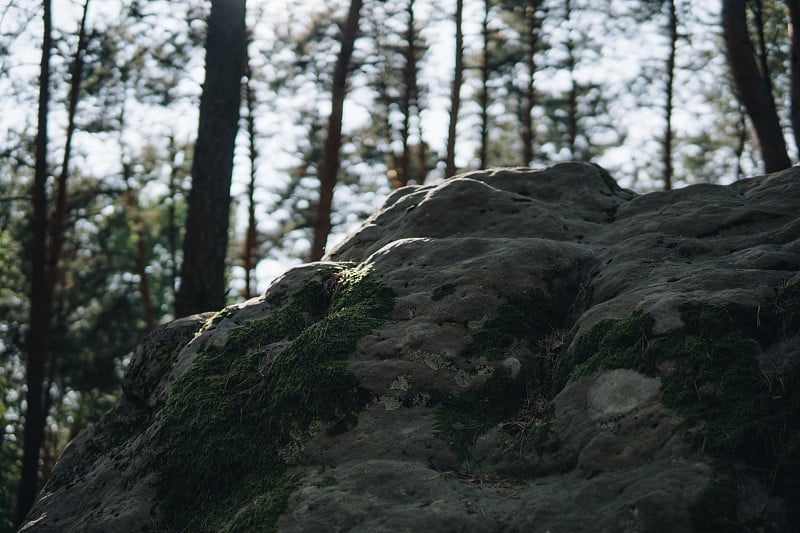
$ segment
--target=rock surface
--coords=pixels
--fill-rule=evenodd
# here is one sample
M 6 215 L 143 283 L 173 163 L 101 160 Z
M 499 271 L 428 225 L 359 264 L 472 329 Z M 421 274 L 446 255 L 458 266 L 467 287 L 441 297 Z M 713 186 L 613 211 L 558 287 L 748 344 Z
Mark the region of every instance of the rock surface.
M 264 296 L 210 315 L 185 318 L 154 331 L 139 348 L 127 369 L 120 403 L 67 447 L 21 531 L 588 531 L 658 531 L 728 529 L 797 530 L 800 526 L 800 274 L 800 168 L 723 186 L 701 185 L 643 196 L 623 189 L 600 167 L 569 162 L 538 171 L 514 169 L 470 173 L 437 185 L 403 188 L 322 262 L 294 268 L 273 284 Z

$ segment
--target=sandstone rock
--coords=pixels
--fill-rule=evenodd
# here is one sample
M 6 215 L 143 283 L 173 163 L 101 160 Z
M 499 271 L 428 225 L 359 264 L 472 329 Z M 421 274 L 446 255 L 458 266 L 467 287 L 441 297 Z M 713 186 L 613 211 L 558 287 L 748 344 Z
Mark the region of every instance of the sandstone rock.
M 322 262 L 291 269 L 262 296 L 211 316 L 187 318 L 157 330 L 138 349 L 127 372 L 119 405 L 69 445 L 23 527 L 23 531 L 327 531 L 646 531 L 742 528 L 799 528 L 800 418 L 800 218 L 800 168 L 723 186 L 703 185 L 641 196 L 621 188 L 598 166 L 570 162 L 539 171 L 512 169 L 470 173 L 437 185 L 402 188 Z

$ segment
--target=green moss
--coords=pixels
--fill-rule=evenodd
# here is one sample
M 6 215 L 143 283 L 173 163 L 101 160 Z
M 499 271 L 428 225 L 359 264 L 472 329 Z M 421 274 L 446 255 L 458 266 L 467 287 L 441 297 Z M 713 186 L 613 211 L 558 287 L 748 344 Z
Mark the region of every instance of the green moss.
M 357 413 L 370 399 L 345 363 L 361 337 L 377 328 L 393 309 L 394 293 L 362 268 L 321 272 L 317 279 L 305 282 L 282 306 L 267 317 L 233 328 L 224 347 L 212 347 L 197 355 L 189 369 L 175 383 L 162 414 L 163 429 L 160 434 L 165 450 L 159 464 L 158 485 L 163 508 L 170 525 L 180 530 L 215 531 L 228 527 L 244 531 L 271 531 L 297 481 L 288 476 L 285 459 L 309 435 L 309 427 L 322 423 L 332 432 L 345 430 L 357 422 Z M 276 357 L 269 353 L 270 344 L 281 341 L 290 342 Z M 234 514 L 241 509 L 249 509 L 246 513 Z
M 780 288 L 772 301 L 752 306 L 731 303 L 715 306 L 692 304 L 682 306 L 680 310 L 685 327 L 681 332 L 658 338 L 652 335 L 652 318 L 638 312 L 626 318 L 601 321 L 579 340 L 569 357 L 563 359 L 556 387 L 603 369 L 630 368 L 662 379 L 662 402 L 685 419 L 684 428 L 692 428 L 698 445 L 718 462 L 718 469 L 703 498 L 694 506 L 695 528 L 699 530 L 730 530 L 736 520 L 737 472 L 746 472 L 772 489 L 776 495 L 787 497 L 787 520 L 791 530 L 800 530 L 800 513 L 793 501 L 800 488 L 800 416 L 800 376 L 797 369 L 760 369 L 757 355 L 778 343 L 797 338 L 800 333 L 800 289 L 796 285 Z M 745 524 L 756 529 L 764 524 Z
M 554 329 L 563 325 L 567 318 L 542 291 L 532 291 L 509 299 L 498 308 L 496 317 L 488 321 L 461 353 L 464 358 L 482 358 L 488 361 L 504 360 L 520 344 L 526 345 L 518 352 L 526 355 L 521 362 L 521 374 L 513 378 L 494 373 L 482 385 L 446 399 L 436 409 L 436 435 L 447 443 L 465 464 L 469 464 L 469 450 L 479 436 L 495 426 L 501 425 L 509 429 L 513 439 L 521 446 L 531 445 L 535 447 L 546 440 L 549 429 L 549 424 L 536 425 L 545 417 L 530 406 L 548 404 L 552 385 L 553 367 L 559 357 L 563 331 Z M 513 427 L 535 428 L 535 435 L 519 433 Z
M 318 488 L 325 488 L 338 485 L 340 481 L 336 477 L 330 476 L 325 476 L 317 485 Z
M 480 435 L 500 423 L 512 417 L 525 399 L 526 391 L 522 380 L 511 380 L 494 374 L 485 383 L 462 394 L 448 398 L 437 408 L 435 415 L 435 435 L 445 441 L 452 450 L 462 459 L 467 460 L 469 449 Z
M 456 289 L 456 285 L 452 284 L 446 284 L 441 286 L 434 289 L 432 293 L 431 298 L 433 301 L 437 301 L 441 300 L 450 295 L 454 293 Z
M 653 324 L 652 318 L 645 313 L 637 312 L 625 318 L 604 320 L 597 324 L 577 341 L 575 349 L 559 361 L 554 379 L 555 392 L 559 391 L 567 383 L 597 372 L 603 369 L 628 368 L 650 373 L 654 370 L 652 359 L 646 353 L 648 341 Z
M 705 491 L 697 502 L 693 504 L 690 510 L 692 522 L 695 530 L 704 533 L 722 533 L 740 531 L 744 529 L 737 521 L 737 495 L 735 475 L 731 468 L 727 466 L 721 466 L 713 475 Z
M 563 313 L 559 313 L 551 300 L 542 291 L 533 291 L 530 293 L 510 298 L 498 308 L 496 317 L 488 321 L 478 333 L 474 335 L 470 344 L 462 351 L 461 356 L 469 358 L 484 357 L 489 360 L 500 360 L 504 358 L 508 349 L 520 341 L 526 341 L 530 346 L 546 335 L 554 328 L 562 324 L 563 320 Z

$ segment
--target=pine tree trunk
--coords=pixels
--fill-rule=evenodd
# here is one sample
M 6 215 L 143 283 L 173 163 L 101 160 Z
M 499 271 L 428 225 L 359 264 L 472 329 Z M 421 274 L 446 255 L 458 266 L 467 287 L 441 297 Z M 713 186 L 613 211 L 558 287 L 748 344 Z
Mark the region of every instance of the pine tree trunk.
M 445 161 L 445 177 L 448 178 L 456 174 L 455 159 L 455 151 L 458 119 L 460 104 L 460 94 L 463 81 L 464 61 L 464 43 L 462 23 L 463 19 L 463 0 L 456 0 L 455 27 L 455 63 L 453 83 L 451 95 L 449 125 Z
M 230 203 L 230 190 L 235 139 L 237 133 L 241 98 L 241 80 L 244 70 L 246 34 L 245 29 L 245 0 L 212 0 L 206 45 L 206 72 L 200 104 L 199 128 L 192 168 L 192 186 L 189 196 L 181 280 L 175 307 L 177 317 L 222 308 L 225 304 L 225 269 L 227 252 Z
M 484 0 L 484 13 L 481 30 L 483 41 L 481 72 L 481 89 L 479 95 L 479 104 L 481 112 L 479 152 L 479 164 L 481 169 L 487 168 L 488 164 L 488 144 L 489 114 L 488 110 L 489 104 L 489 91 L 490 61 L 489 53 L 490 39 L 488 26 L 491 6 L 489 0 Z
M 665 112 L 665 127 L 663 143 L 663 173 L 664 190 L 672 190 L 673 172 L 672 150 L 673 140 L 673 134 L 672 123 L 676 49 L 678 36 L 677 29 L 677 17 L 676 8 L 674 0 L 669 0 L 667 4 L 668 8 L 668 17 L 669 49 L 666 66 L 666 72 L 667 76 L 665 92 L 666 98 L 664 110 Z
M 170 260 L 170 291 L 172 296 L 173 306 L 177 299 L 177 286 L 178 270 L 177 261 L 178 239 L 178 229 L 175 204 L 178 193 L 178 177 L 177 150 L 174 135 L 171 135 L 169 139 L 170 173 L 168 186 L 169 194 L 169 202 L 167 208 L 167 222 L 168 240 Z
M 567 94 L 567 147 L 571 159 L 576 159 L 576 146 L 578 127 L 578 108 L 577 104 L 578 92 L 577 83 L 575 77 L 576 62 L 575 53 L 575 44 L 570 35 L 566 41 L 567 57 L 567 67 L 570 83 L 570 87 Z M 572 8 L 570 0 L 565 0 L 565 20 L 570 27 Z
M 532 112 L 536 102 L 535 79 L 536 68 L 535 55 L 538 44 L 538 19 L 537 14 L 542 0 L 531 0 L 525 11 L 526 28 L 525 47 L 526 82 L 520 111 L 522 154 L 522 166 L 527 166 L 531 164 L 533 157 L 534 129 Z
M 257 244 L 257 232 L 255 212 L 255 191 L 257 150 L 255 142 L 255 98 L 252 86 L 252 74 L 250 66 L 249 55 L 246 51 L 246 77 L 244 81 L 244 92 L 246 103 L 246 125 L 248 137 L 248 149 L 250 172 L 247 191 L 248 213 L 248 223 L 242 259 L 245 273 L 245 285 L 243 296 L 247 299 L 251 298 L 254 294 L 253 286 L 254 282 L 255 259 Z
M 69 177 L 69 166 L 71 158 L 71 150 L 75 129 L 75 119 L 82 81 L 83 63 L 83 58 L 86 45 L 86 22 L 89 4 L 89 0 L 85 0 L 84 6 L 78 34 L 78 44 L 71 70 L 71 77 L 68 101 L 68 110 L 67 125 L 61 169 L 56 181 L 55 206 L 50 226 L 47 260 L 48 290 L 52 300 L 59 278 L 60 261 L 67 214 L 67 184 Z
M 37 492 L 40 454 L 44 439 L 44 430 L 46 414 L 44 410 L 44 394 L 45 366 L 51 348 L 50 313 L 51 304 L 47 287 L 46 258 L 47 210 L 46 183 L 48 173 L 47 164 L 48 133 L 47 129 L 49 94 L 50 62 L 52 42 L 51 0 L 43 0 L 43 26 L 42 53 L 40 66 L 38 111 L 34 181 L 32 192 L 32 226 L 30 296 L 30 320 L 27 344 L 26 377 L 27 391 L 26 396 L 27 408 L 25 413 L 21 475 L 17 498 L 16 523 L 20 524 L 32 506 Z
M 313 241 L 310 256 L 311 261 L 320 260 L 324 254 L 328 236 L 331 229 L 330 221 L 333 193 L 338 174 L 342 132 L 343 107 L 351 57 L 358 32 L 362 0 L 351 0 L 347 18 L 342 29 L 341 47 L 334 70 L 332 93 L 332 108 L 325 140 L 320 168 L 320 196 L 316 211 Z
M 769 89 L 770 85 L 760 72 L 755 59 L 756 53 L 748 32 L 746 17 L 746 0 L 723 0 L 722 9 L 722 22 L 729 63 L 736 91 L 750 118 L 755 129 L 766 172 L 771 172 L 787 168 L 791 165 L 775 104 Z
M 800 0 L 786 0 L 789 16 L 789 33 L 791 42 L 790 61 L 790 80 L 791 119 L 794 140 L 798 156 L 800 156 L 800 30 L 797 25 L 800 25 Z
M 399 162 L 397 179 L 399 187 L 407 185 L 411 177 L 411 149 L 409 142 L 412 112 L 418 115 L 417 98 L 416 33 L 414 14 L 414 0 L 409 0 L 406 6 L 407 23 L 405 35 L 405 52 L 403 72 L 404 83 L 404 92 L 400 104 L 403 119 L 401 129 L 402 156 Z
M 127 216 L 133 223 L 135 249 L 135 271 L 139 279 L 138 286 L 139 293 L 142 304 L 142 317 L 148 332 L 155 328 L 155 315 L 153 306 L 147 269 L 148 264 L 146 223 L 141 214 L 137 191 L 131 185 L 132 173 L 130 164 L 124 161 L 123 156 L 122 169 L 122 175 L 125 186 L 124 202 L 127 209 Z

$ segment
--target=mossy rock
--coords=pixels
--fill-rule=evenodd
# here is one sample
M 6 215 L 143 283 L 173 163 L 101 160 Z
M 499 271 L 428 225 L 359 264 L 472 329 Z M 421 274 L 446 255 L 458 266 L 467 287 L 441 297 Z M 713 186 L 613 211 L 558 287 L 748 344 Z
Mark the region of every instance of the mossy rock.
M 532 399 L 550 399 L 553 371 L 552 365 L 557 359 L 541 357 L 541 351 L 549 336 L 566 324 L 567 316 L 544 291 L 536 290 L 509 298 L 498 308 L 497 316 L 486 322 L 461 353 L 461 357 L 469 360 L 482 359 L 490 363 L 496 363 L 505 359 L 522 343 L 527 347 L 522 362 L 513 357 L 515 365 L 519 365 L 519 373 L 509 375 L 497 369 L 482 384 L 443 400 L 436 412 L 436 435 L 443 440 L 459 458 L 465 470 L 469 470 L 470 448 L 478 438 L 492 428 L 516 418 L 530 419 L 525 423 L 536 429 L 534 437 L 522 435 L 520 443 L 535 446 L 548 438 L 552 408 L 542 412 L 531 412 Z
M 287 300 L 285 304 L 266 317 L 243 324 L 232 330 L 224 347 L 207 347 L 176 381 L 161 416 L 160 438 L 165 450 L 158 464 L 158 484 L 163 510 L 169 524 L 179 530 L 204 531 L 271 531 L 298 479 L 298 473 L 290 468 L 305 437 L 321 426 L 329 432 L 343 431 L 357 423 L 357 415 L 370 399 L 346 364 L 347 357 L 355 351 L 358 339 L 377 328 L 392 312 L 394 294 L 365 269 L 357 269 L 327 270 L 302 285 Z M 269 350 L 276 342 L 286 346 L 275 356 Z
M 694 526 L 701 531 L 770 527 L 769 518 L 750 517 L 746 525 L 737 520 L 737 505 L 743 495 L 736 492 L 742 476 L 750 476 L 772 489 L 772 495 L 783 498 L 786 523 L 794 530 L 800 529 L 797 495 L 800 491 L 800 416 L 800 365 L 778 370 L 760 368 L 758 355 L 777 343 L 797 338 L 800 333 L 800 286 L 794 285 L 778 289 L 773 300 L 759 305 L 728 304 L 710 305 L 695 303 L 683 305 L 680 309 L 685 328 L 681 331 L 664 337 L 652 335 L 653 319 L 645 313 L 635 313 L 627 317 L 601 321 L 579 339 L 571 353 L 561 363 L 557 372 L 556 390 L 567 383 L 602 370 L 628 368 L 662 379 L 662 402 L 684 418 L 684 429 L 694 435 L 698 448 L 716 459 L 717 472 L 704 497 L 694 508 Z

